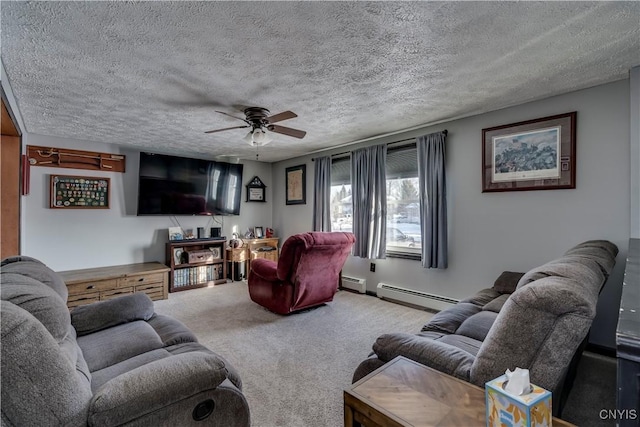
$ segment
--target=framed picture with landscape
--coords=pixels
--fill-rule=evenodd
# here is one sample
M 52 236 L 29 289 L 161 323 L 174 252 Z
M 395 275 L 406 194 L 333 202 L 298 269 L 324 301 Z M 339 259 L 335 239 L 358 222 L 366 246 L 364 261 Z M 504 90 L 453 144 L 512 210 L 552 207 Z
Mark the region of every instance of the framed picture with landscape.
M 571 189 L 576 187 L 576 166 L 575 162 L 576 142 L 576 112 L 564 114 L 500 126 L 483 129 L 483 157 L 482 174 L 483 192 L 561 189 Z

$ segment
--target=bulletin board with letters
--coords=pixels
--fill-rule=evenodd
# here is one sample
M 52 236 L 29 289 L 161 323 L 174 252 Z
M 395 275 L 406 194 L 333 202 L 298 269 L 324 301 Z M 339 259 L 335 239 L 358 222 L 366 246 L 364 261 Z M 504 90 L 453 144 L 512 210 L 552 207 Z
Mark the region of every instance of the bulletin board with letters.
M 51 194 L 50 207 L 57 209 L 110 209 L 110 178 L 100 177 L 77 176 L 57 175 L 50 175 L 50 188 Z

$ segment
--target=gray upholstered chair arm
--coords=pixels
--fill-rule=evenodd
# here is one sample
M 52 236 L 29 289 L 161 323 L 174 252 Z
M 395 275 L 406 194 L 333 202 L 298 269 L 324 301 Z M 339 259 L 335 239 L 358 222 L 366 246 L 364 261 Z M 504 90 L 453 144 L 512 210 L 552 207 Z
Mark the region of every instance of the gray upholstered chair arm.
M 110 300 L 102 301 L 77 307 L 71 311 L 71 322 L 78 335 L 81 336 L 124 323 L 139 320 L 148 320 L 154 315 L 154 309 L 153 302 L 145 293 L 135 293 L 126 295 Z
M 471 354 L 454 346 L 434 340 L 415 335 L 403 333 L 396 333 L 381 335 L 373 345 L 373 350 L 380 359 L 387 362 L 398 356 L 403 356 L 440 371 L 464 380 L 469 380 L 469 375 L 471 367 L 475 359 Z
M 106 383 L 96 391 L 89 407 L 88 426 L 112 426 L 125 424 L 135 419 L 139 419 L 185 400 L 204 391 L 215 390 L 227 377 L 227 370 L 224 363 L 215 355 L 203 352 L 191 352 L 160 359 L 116 377 Z

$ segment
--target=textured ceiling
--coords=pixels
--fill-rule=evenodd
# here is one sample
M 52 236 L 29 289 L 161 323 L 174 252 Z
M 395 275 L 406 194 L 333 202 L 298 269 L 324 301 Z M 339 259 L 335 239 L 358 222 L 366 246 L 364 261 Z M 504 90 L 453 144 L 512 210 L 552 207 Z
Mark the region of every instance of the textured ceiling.
M 19 2 L 1 1 L 1 57 L 27 132 L 116 144 L 151 151 L 209 157 L 224 155 L 255 159 L 256 150 L 243 141 L 245 128 L 207 135 L 205 130 L 242 125 L 239 121 L 214 112 L 220 110 L 241 116 L 236 110 L 240 105 L 266 107 L 274 113 L 292 109 L 299 117 L 278 124 L 308 131 L 304 140 L 281 136 L 260 150 L 260 160 L 276 161 L 382 134 L 510 106 L 627 77 L 629 68 L 640 64 L 640 2 L 104 2 Z

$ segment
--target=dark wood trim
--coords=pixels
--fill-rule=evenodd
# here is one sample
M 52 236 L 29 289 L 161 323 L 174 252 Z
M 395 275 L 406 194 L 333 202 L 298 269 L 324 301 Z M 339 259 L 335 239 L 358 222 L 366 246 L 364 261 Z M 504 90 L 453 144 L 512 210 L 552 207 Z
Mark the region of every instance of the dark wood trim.
M 4 135 L 0 137 L 0 178 L 2 182 L 2 187 L 0 193 L 0 258 L 20 254 L 20 165 L 21 138 L 18 136 L 8 136 Z
M 1 134 L 4 135 L 19 137 L 20 134 L 4 101 L 2 98 L 1 115 L 0 119 L 1 121 Z
M 0 163 L 0 178 L 2 185 L 0 192 L 0 259 L 9 256 L 21 254 L 20 240 L 21 230 L 20 212 L 21 208 L 20 190 L 21 186 L 21 162 L 22 144 L 21 135 L 10 109 L 5 102 L 5 95 L 2 89 L 1 112 Z

